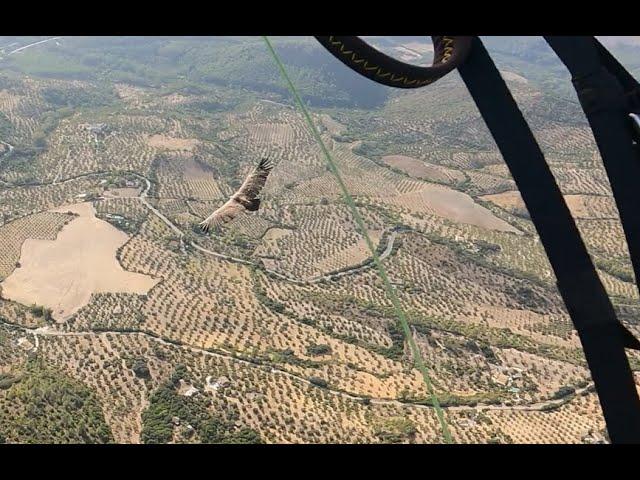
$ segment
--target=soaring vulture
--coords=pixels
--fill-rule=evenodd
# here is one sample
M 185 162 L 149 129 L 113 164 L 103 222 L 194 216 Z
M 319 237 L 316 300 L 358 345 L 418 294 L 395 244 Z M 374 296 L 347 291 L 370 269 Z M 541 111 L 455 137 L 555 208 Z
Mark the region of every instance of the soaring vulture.
M 204 232 L 208 232 L 210 228 L 220 226 L 232 220 L 241 213 L 248 211 L 258 211 L 260 204 L 260 199 L 257 198 L 265 184 L 267 178 L 273 167 L 272 163 L 268 158 L 264 158 L 260 162 L 247 177 L 236 193 L 224 204 L 203 221 L 199 224 Z

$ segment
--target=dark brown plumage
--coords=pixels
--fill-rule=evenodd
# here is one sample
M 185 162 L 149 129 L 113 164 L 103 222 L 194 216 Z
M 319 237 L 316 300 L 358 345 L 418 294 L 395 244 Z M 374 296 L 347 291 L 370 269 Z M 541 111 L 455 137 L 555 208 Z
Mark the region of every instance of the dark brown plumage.
M 260 160 L 260 162 L 246 178 L 241 186 L 235 194 L 224 204 L 203 221 L 199 224 L 204 232 L 208 232 L 213 227 L 218 227 L 232 220 L 245 211 L 257 211 L 260 205 L 260 200 L 257 198 L 265 184 L 267 178 L 273 167 L 273 163 L 267 158 Z

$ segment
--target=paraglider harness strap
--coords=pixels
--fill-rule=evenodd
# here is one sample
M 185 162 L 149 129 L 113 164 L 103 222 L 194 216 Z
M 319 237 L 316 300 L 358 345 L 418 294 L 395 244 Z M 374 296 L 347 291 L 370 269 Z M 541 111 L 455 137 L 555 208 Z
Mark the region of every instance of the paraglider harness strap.
M 539 146 L 496 66 L 478 37 L 432 37 L 434 44 L 434 64 L 431 68 L 407 65 L 383 54 L 355 37 L 333 37 L 316 37 L 333 55 L 350 68 L 379 83 L 400 88 L 416 88 L 431 83 L 457 68 L 492 135 L 522 196 L 557 279 L 557 285 L 573 323 L 580 337 L 585 355 L 603 411 L 610 438 L 615 443 L 640 443 L 640 402 L 624 347 L 640 348 L 640 343 L 618 320 L 610 300 L 604 288 L 560 190 Z M 629 93 L 635 88 L 635 80 L 625 71 L 624 81 Z M 606 101 L 595 95 L 593 101 L 594 108 L 609 108 Z M 452 48 L 443 67 L 441 60 L 444 56 L 444 44 Z M 361 66 L 367 62 L 374 68 L 368 71 Z M 407 77 L 407 82 L 397 78 L 403 75 Z M 611 57 L 607 62 L 617 62 Z
M 640 176 L 640 152 L 638 148 L 640 141 L 640 86 L 633 76 L 622 66 L 598 40 L 593 37 L 545 37 L 549 44 L 565 65 L 571 74 L 573 84 L 584 112 L 589 122 L 606 170 L 624 231 L 636 279 L 640 279 L 640 208 L 638 208 L 638 194 L 637 183 Z
M 616 60 L 615 63 L 603 61 L 603 65 L 596 71 L 586 75 L 577 75 L 572 80 L 582 108 L 587 115 L 605 111 L 613 111 L 626 110 L 630 119 L 633 135 L 633 141 L 637 142 L 640 138 L 640 86 L 633 78 L 631 85 L 625 79 L 628 73 Z M 613 58 L 606 48 L 596 41 L 598 51 L 605 59 L 609 57 Z M 609 75 L 613 76 L 621 88 L 612 88 L 610 82 Z M 564 63 L 572 71 L 571 63 Z
M 320 36 L 315 38 L 337 58 L 345 64 L 362 75 L 383 85 L 399 88 L 418 88 L 431 84 L 456 68 L 468 53 L 471 45 L 471 37 L 437 36 L 432 37 L 434 45 L 434 58 L 433 65 L 429 67 L 423 67 L 404 63 L 386 55 L 372 47 L 358 37 L 342 36 Z

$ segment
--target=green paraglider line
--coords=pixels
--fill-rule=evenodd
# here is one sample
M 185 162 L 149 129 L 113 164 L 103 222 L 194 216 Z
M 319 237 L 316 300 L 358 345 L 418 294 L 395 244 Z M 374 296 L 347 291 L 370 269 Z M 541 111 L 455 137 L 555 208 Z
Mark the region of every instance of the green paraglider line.
M 416 344 L 412 334 L 405 314 L 401 306 L 400 301 L 384 267 L 381 262 L 371 239 L 365 227 L 364 221 L 358 211 L 352 196 L 349 192 L 335 163 L 330 153 L 322 139 L 305 105 L 297 91 L 276 51 L 273 47 L 267 36 L 262 36 L 265 42 L 298 106 L 303 114 L 313 136 L 318 143 L 339 186 L 356 222 L 364 237 L 380 276 L 383 281 L 388 297 L 392 304 L 412 354 L 415 366 L 421 373 L 429 394 L 442 430 L 443 435 L 446 443 L 453 443 L 451 435 L 441 406 L 419 349 Z

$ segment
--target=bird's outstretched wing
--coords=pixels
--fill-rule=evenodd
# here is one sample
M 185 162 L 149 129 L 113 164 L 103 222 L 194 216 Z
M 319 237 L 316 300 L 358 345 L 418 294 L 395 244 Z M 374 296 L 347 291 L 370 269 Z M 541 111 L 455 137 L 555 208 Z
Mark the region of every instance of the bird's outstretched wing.
M 230 221 L 240 214 L 245 210 L 243 206 L 233 198 L 231 198 L 202 222 L 199 225 L 204 232 L 208 232 L 212 228 L 221 226 L 221 225 Z
M 246 178 L 241 186 L 235 195 L 242 196 L 248 200 L 253 200 L 259 195 L 266 182 L 266 180 L 270 172 L 273 168 L 273 164 L 270 159 L 264 157 L 260 162 Z
M 214 212 L 202 222 L 200 224 L 203 231 L 207 232 L 213 227 L 217 227 L 230 221 L 248 209 L 254 211 L 258 209 L 259 201 L 256 197 L 259 195 L 266 182 L 268 176 L 273 167 L 273 163 L 268 158 L 264 158 L 259 163 L 246 178 L 241 186 L 225 204 Z

